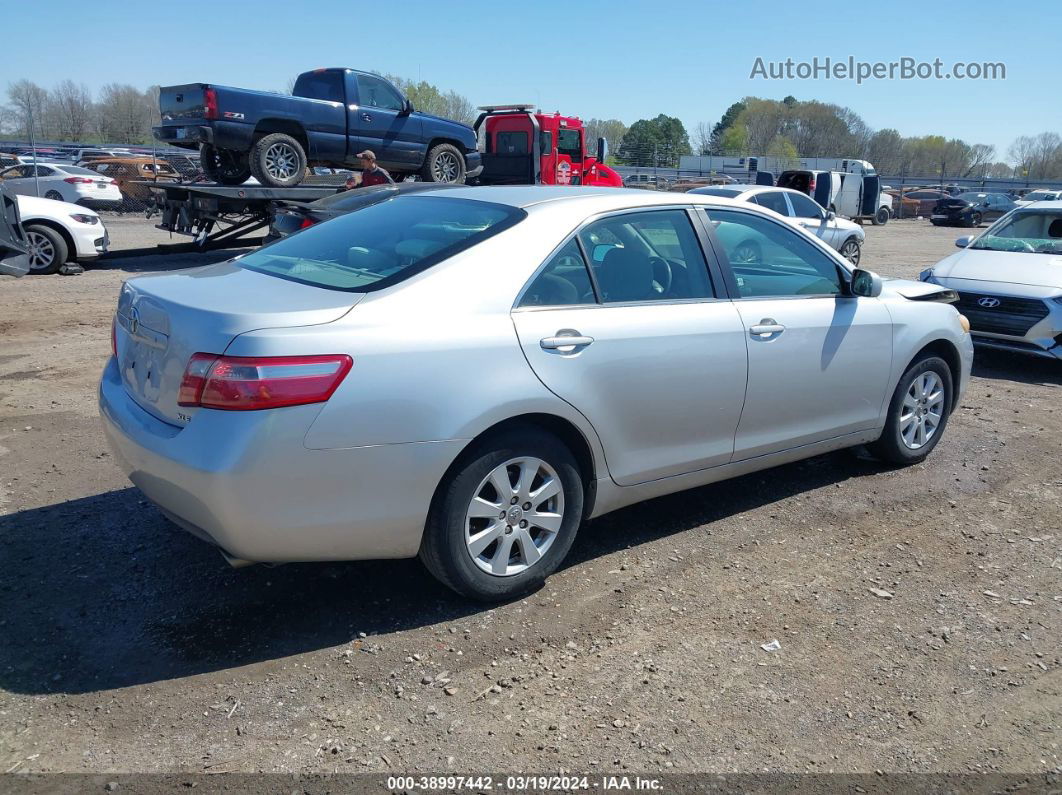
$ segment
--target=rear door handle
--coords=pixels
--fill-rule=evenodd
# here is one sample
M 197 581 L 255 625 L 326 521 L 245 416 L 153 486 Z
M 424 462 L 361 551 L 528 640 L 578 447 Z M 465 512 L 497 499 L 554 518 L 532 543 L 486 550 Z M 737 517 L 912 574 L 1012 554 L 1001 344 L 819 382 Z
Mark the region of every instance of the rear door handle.
M 540 345 L 543 349 L 550 350 L 559 350 L 563 352 L 569 352 L 577 348 L 588 346 L 594 342 L 594 338 L 575 334 L 558 334 L 557 336 L 547 337 L 540 340 Z
M 372 118 L 370 114 L 366 113 L 362 113 L 361 115 L 361 119 L 365 122 L 371 122 Z
M 748 329 L 753 336 L 763 337 L 780 334 L 785 331 L 785 326 L 776 322 L 773 318 L 764 318 L 757 324 L 753 325 Z

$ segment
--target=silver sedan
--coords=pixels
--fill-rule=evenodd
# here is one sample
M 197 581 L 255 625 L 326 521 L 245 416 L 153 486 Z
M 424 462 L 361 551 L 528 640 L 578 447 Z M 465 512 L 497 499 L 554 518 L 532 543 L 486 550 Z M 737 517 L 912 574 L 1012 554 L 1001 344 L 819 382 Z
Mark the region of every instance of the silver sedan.
M 434 576 L 464 595 L 487 600 L 508 598 L 535 587 L 562 563 L 582 522 L 636 502 L 845 447 L 867 444 L 881 458 L 903 464 L 922 461 L 938 443 L 969 377 L 973 349 L 964 318 L 950 305 L 954 292 L 932 284 L 889 280 L 855 269 L 822 241 L 755 205 L 714 197 L 589 188 L 498 187 L 401 196 L 321 224 L 221 265 L 130 279 L 122 289 L 114 322 L 114 353 L 102 376 L 99 399 L 106 434 L 130 480 L 174 522 L 215 545 L 234 563 L 420 557 Z

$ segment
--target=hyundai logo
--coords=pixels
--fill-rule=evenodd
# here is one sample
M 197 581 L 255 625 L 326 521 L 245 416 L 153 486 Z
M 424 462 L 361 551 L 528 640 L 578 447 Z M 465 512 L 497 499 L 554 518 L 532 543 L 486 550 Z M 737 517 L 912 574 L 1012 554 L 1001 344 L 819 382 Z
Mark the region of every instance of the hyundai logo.
M 985 308 L 995 308 L 1000 306 L 1001 302 L 998 298 L 990 297 L 983 297 L 978 300 L 978 305 Z
M 137 333 L 140 323 L 140 317 L 138 309 L 134 308 L 130 315 L 130 333 L 134 335 Z

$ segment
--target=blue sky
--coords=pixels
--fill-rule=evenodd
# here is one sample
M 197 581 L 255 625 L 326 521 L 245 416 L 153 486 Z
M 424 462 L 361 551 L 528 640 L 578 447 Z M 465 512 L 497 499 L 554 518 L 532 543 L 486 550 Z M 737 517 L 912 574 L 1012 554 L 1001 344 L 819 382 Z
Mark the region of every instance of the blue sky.
M 7 3 L 2 14 L 8 30 L 47 24 L 39 36 L 6 36 L 0 55 L 0 87 L 23 76 L 48 87 L 69 76 L 94 90 L 109 82 L 128 82 L 140 86 L 205 81 L 263 89 L 282 89 L 292 75 L 319 66 L 348 66 L 422 79 L 467 95 L 476 105 L 522 101 L 585 118 L 618 118 L 628 123 L 662 112 L 681 118 L 690 130 L 700 121 L 714 123 L 730 103 L 746 95 L 822 100 L 852 107 L 875 129 L 894 127 L 905 135 L 942 134 L 995 145 L 1002 156 L 1015 136 L 1062 129 L 1062 107 L 1055 82 L 1062 1 L 1030 0 L 1007 5 L 996 2 L 890 2 L 838 5 L 803 2 L 765 2 L 538 0 L 529 3 L 405 1 L 386 4 L 313 0 L 305 3 L 184 0 L 181 4 L 132 5 L 105 0 L 54 0 L 41 4 Z M 921 61 L 1004 61 L 1006 81 L 924 81 L 756 80 L 749 77 L 756 56 L 773 61 L 853 57 L 863 61 L 894 61 L 906 55 Z

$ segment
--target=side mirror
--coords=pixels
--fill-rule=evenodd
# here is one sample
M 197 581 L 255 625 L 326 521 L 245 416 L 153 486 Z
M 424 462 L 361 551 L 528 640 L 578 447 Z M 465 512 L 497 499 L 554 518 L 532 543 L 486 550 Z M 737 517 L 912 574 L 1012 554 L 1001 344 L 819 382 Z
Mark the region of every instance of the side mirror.
M 604 164 L 608 154 L 608 143 L 606 139 L 600 136 L 597 141 L 597 162 Z
M 404 106 L 401 112 L 402 115 L 408 115 L 414 112 L 415 109 L 412 103 L 409 99 L 406 99 Z
M 975 237 L 971 235 L 966 235 L 960 237 L 955 240 L 956 247 L 964 249 L 968 247 Z
M 879 275 L 871 271 L 857 268 L 853 272 L 851 286 L 851 291 L 854 296 L 873 298 L 880 295 L 882 291 L 882 280 Z
M 836 219 L 836 213 L 833 211 L 827 211 L 826 216 L 827 221 L 832 221 Z

